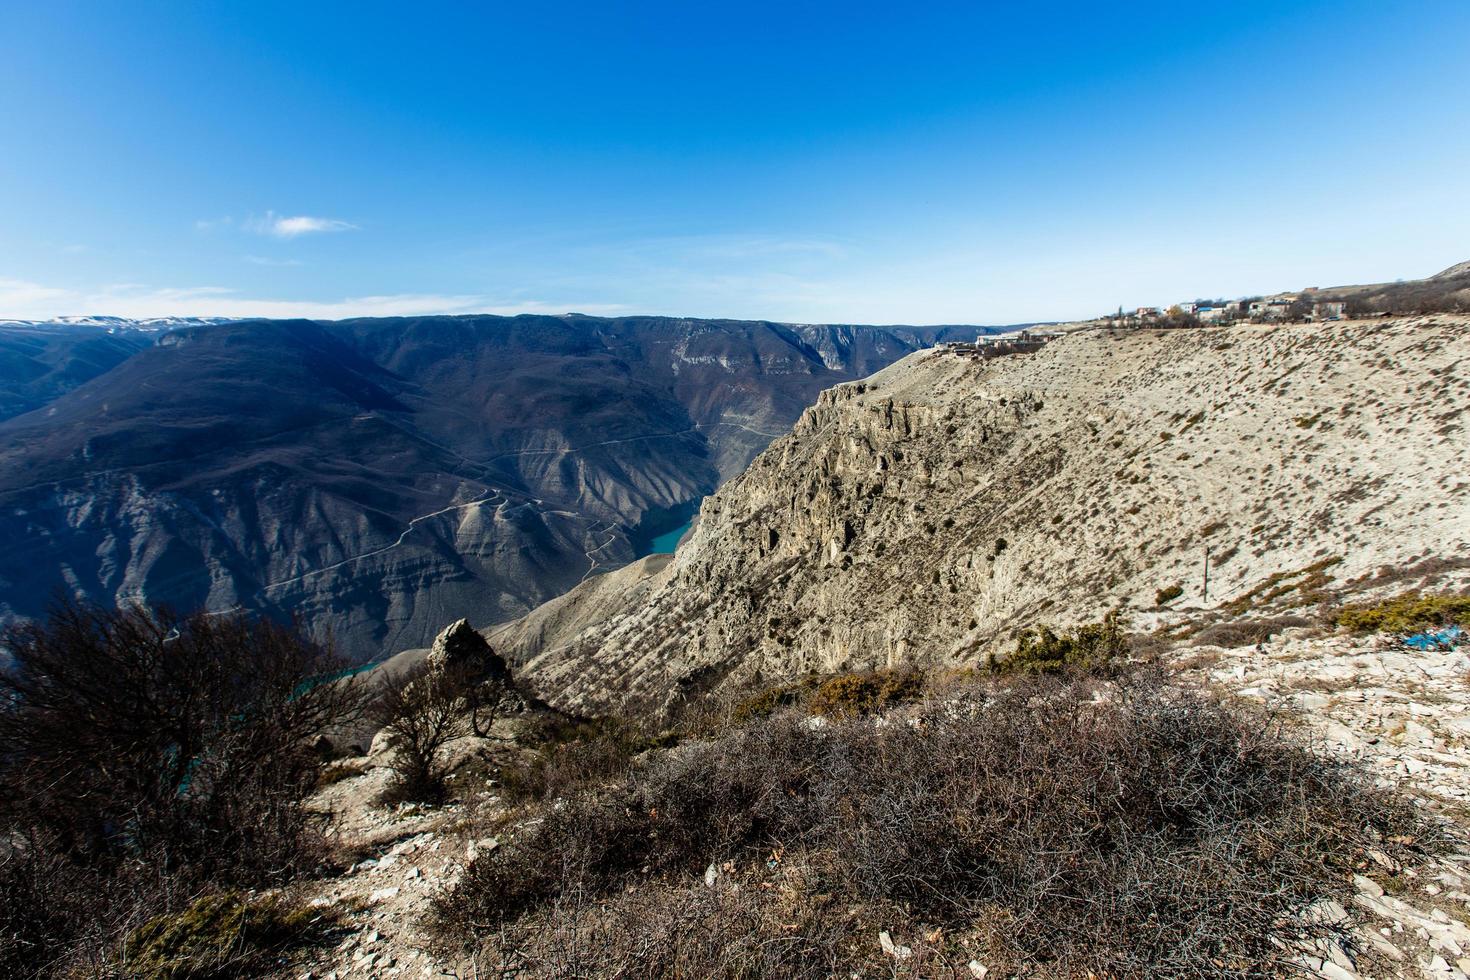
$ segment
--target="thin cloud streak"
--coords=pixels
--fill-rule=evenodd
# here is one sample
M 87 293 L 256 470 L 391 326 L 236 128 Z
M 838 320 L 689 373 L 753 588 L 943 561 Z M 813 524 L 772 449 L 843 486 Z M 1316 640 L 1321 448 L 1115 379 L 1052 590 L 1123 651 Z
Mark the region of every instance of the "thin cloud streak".
M 501 315 L 532 314 L 559 314 L 574 311 L 605 315 L 628 312 L 619 304 L 560 303 L 536 300 L 506 302 L 482 295 L 405 293 L 359 296 L 327 301 L 243 297 L 226 287 L 156 288 L 125 286 L 89 291 L 60 289 L 22 280 L 0 279 L 0 319 L 47 320 L 63 316 L 110 315 L 139 319 L 159 317 L 190 317 L 343 319 L 358 317 L 438 315 L 481 313 Z
M 320 233 L 331 233 L 356 230 L 358 226 L 344 220 L 306 215 L 288 216 L 279 215 L 269 210 L 263 217 L 252 218 L 246 222 L 245 227 L 255 233 L 286 239 L 298 237 L 302 235 Z

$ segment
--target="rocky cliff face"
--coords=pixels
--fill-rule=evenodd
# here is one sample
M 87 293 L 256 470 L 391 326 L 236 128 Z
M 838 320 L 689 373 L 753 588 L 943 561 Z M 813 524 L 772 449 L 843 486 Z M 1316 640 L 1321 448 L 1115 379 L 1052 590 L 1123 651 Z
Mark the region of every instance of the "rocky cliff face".
M 196 325 L 136 341 L 85 327 L 15 326 L 0 345 L 1 400 L 32 410 L 0 423 L 0 621 L 40 615 L 56 594 L 76 594 L 108 605 L 133 601 L 294 615 L 360 660 L 427 644 L 443 624 L 467 615 L 503 621 L 523 613 L 592 574 L 634 560 L 639 538 L 661 531 L 744 465 L 831 384 L 866 374 L 955 331 L 669 319 L 526 316 L 397 318 L 337 322 L 273 321 Z
M 1467 494 L 1470 319 L 1446 316 L 1319 325 L 1069 334 L 1038 353 L 977 361 L 946 353 L 919 352 L 863 381 L 831 388 L 741 476 L 705 502 L 696 531 L 664 571 L 625 579 L 630 598 L 606 617 L 565 616 L 582 601 L 606 611 L 617 582 L 595 582 L 495 633 L 495 645 L 553 702 L 580 708 L 664 704 L 696 689 L 796 673 L 908 663 L 979 663 L 1026 624 L 1085 622 L 1122 603 L 1139 627 L 1166 625 L 1186 614 L 1206 618 L 1312 607 L 1332 596 L 1392 581 L 1401 585 L 1470 567 L 1470 509 Z

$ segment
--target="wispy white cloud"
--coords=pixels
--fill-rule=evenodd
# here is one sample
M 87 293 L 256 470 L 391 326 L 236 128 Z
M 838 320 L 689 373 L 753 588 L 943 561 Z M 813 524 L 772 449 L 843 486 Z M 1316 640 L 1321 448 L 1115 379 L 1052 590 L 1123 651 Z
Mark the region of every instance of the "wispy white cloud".
M 269 210 L 264 216 L 251 218 L 244 225 L 249 231 L 281 238 L 293 238 L 308 234 L 340 232 L 357 229 L 355 224 L 338 219 L 305 215 L 289 216 L 279 215 Z
M 119 284 L 92 290 L 69 290 L 16 279 L 0 279 L 0 319 L 44 320 L 69 315 L 111 315 L 134 318 L 205 316 L 240 318 L 288 318 L 339 319 L 359 317 L 483 313 L 510 315 L 525 313 L 556 314 L 572 311 L 609 315 L 628 312 L 617 304 L 562 303 L 537 300 L 506 301 L 482 295 L 466 294 L 400 293 L 347 297 L 335 300 L 299 300 L 247 297 L 227 287 L 149 287 L 136 284 Z
M 25 311 L 43 307 L 47 304 L 64 300 L 67 295 L 67 290 L 48 287 L 35 283 L 16 279 L 0 278 L 0 317 L 15 316 L 22 318 Z M 20 312 L 12 314 L 6 312 L 12 310 Z

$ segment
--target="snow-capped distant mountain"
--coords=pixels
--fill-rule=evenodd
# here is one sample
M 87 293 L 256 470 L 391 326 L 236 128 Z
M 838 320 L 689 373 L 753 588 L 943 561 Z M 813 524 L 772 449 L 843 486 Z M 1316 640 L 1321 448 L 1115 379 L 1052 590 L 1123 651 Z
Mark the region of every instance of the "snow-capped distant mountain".
M 139 352 L 168 339 L 170 331 L 183 328 L 219 327 L 233 321 L 217 317 L 162 317 L 141 319 L 95 315 L 62 317 L 46 320 L 0 319 L 0 421 L 35 410 L 116 367 Z
M 0 319 L 0 325 L 42 327 L 50 325 L 83 326 L 97 327 L 112 332 L 131 330 L 146 332 L 155 332 L 183 327 L 210 326 L 233 322 L 235 318 L 215 317 L 160 317 L 140 319 L 102 315 L 56 317 L 49 320 L 26 320 Z

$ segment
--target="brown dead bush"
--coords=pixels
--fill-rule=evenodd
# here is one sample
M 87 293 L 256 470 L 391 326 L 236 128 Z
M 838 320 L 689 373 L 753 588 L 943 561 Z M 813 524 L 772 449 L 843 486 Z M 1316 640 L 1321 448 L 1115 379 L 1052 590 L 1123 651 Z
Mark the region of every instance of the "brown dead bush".
M 276 886 L 321 863 L 326 849 L 303 803 L 316 784 L 322 763 L 315 746 L 323 734 L 351 720 L 362 707 L 362 692 L 352 685 L 327 683 L 346 668 L 331 652 L 286 627 L 240 617 L 62 605 L 46 621 L 9 630 L 3 641 L 12 658 L 0 673 L 0 976 L 110 975 L 121 936 L 211 890 Z
M 1435 839 L 1410 806 L 1375 790 L 1358 772 L 1310 753 L 1260 719 L 1241 717 L 1148 671 L 1108 685 L 1091 678 L 1037 678 L 981 685 L 898 716 L 815 720 L 791 711 L 638 760 L 621 780 L 581 788 L 539 809 L 493 854 L 478 859 L 434 913 L 446 942 L 467 946 L 482 965 L 545 977 L 613 969 L 640 976 L 790 977 L 871 972 L 885 963 L 876 932 L 886 929 L 911 951 L 902 968 L 907 975 L 952 975 L 974 957 L 1001 971 L 1026 968 L 1068 976 L 1152 977 L 1251 976 L 1269 972 L 1283 954 L 1276 944 L 1332 934 L 1333 926 L 1303 919 L 1301 909 L 1324 896 L 1347 900 L 1348 873 L 1369 846 L 1393 851 L 1391 840 Z
M 1194 636 L 1194 644 L 1198 646 L 1208 645 L 1229 648 L 1239 648 L 1265 642 L 1288 628 L 1298 628 L 1312 625 L 1312 620 L 1301 616 L 1280 616 L 1271 618 L 1248 619 L 1210 625 L 1198 631 Z

